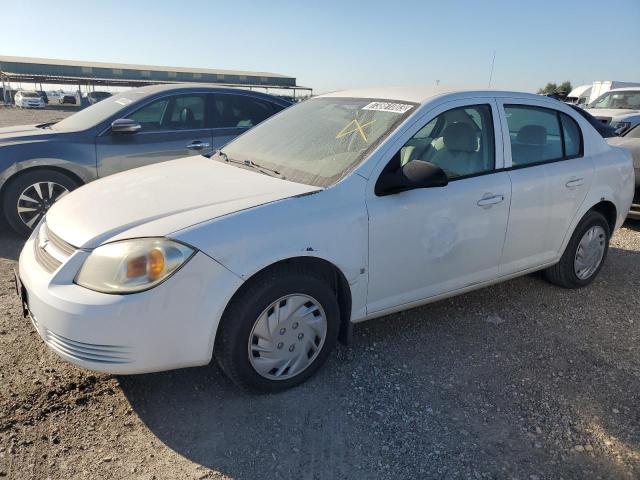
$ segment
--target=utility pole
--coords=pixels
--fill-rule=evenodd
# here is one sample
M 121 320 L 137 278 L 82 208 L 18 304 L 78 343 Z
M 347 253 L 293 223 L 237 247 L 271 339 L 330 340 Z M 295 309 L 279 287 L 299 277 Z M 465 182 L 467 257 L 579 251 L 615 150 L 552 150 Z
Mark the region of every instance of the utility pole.
M 488 88 L 491 88 L 492 78 L 493 73 L 496 54 L 496 50 L 494 50 L 491 65 L 490 74 L 489 79 Z

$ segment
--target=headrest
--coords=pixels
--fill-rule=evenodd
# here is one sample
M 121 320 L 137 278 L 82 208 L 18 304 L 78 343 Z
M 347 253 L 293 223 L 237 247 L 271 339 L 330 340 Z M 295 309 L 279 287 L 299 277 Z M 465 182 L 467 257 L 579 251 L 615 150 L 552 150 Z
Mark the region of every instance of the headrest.
M 517 139 L 519 143 L 523 144 L 532 145 L 542 145 L 546 144 L 547 136 L 547 132 L 545 127 L 537 125 L 526 125 L 520 129 L 517 135 Z
M 185 124 L 189 124 L 194 122 L 195 118 L 193 112 L 190 108 L 186 107 L 184 107 L 181 111 L 180 117 L 181 123 Z
M 477 140 L 476 135 L 472 127 L 467 123 L 455 122 L 446 127 L 443 133 L 443 139 L 446 150 L 468 152 L 475 152 L 477 149 Z

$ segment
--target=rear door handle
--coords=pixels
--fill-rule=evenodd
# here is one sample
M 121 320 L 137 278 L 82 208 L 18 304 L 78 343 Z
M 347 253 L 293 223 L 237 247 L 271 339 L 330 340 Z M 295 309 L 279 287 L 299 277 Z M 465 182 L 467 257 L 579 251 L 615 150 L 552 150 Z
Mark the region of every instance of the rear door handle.
M 570 189 L 573 189 L 580 186 L 584 184 L 584 179 L 582 178 L 573 178 L 566 183 L 565 186 Z
M 481 199 L 477 202 L 477 205 L 484 208 L 489 208 L 494 205 L 500 203 L 504 201 L 504 196 L 502 195 L 495 195 L 491 196 L 486 196 Z
M 198 141 L 193 141 L 192 143 L 188 144 L 187 144 L 186 148 L 190 150 L 201 150 L 205 148 L 209 148 L 210 147 L 210 143 Z

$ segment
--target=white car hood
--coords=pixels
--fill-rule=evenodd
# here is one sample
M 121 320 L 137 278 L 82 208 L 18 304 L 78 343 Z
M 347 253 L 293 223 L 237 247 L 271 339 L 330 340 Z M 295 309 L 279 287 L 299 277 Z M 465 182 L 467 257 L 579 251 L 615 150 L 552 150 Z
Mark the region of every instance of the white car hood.
M 55 234 L 75 247 L 91 249 L 105 242 L 138 237 L 163 236 L 201 222 L 277 200 L 320 190 L 316 187 L 290 182 L 200 156 L 193 156 L 139 168 L 107 177 L 84 186 L 61 199 L 48 211 L 46 218 L 47 226 Z

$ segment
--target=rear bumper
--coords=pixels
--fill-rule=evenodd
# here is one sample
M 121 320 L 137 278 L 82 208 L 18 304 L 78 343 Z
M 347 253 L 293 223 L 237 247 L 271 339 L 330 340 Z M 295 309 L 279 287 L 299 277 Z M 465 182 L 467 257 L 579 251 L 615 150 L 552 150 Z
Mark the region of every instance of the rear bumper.
M 42 268 L 35 257 L 32 237 L 26 244 L 21 254 L 19 264 L 19 276 L 27 294 L 28 310 L 35 328 L 48 347 L 64 359 L 81 367 L 97 371 L 118 374 L 144 373 L 207 364 L 211 359 L 216 330 L 226 304 L 241 283 L 240 279 L 209 257 L 200 252 L 164 283 L 144 292 L 127 295 L 112 295 L 95 292 L 74 284 L 73 278 L 88 253 L 81 251 L 76 252 L 52 274 Z

